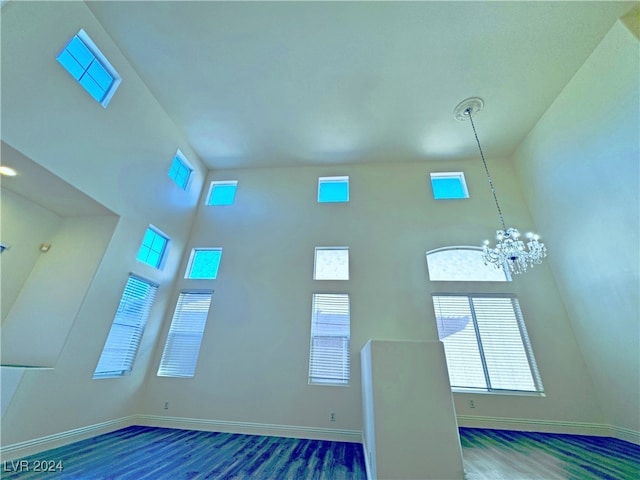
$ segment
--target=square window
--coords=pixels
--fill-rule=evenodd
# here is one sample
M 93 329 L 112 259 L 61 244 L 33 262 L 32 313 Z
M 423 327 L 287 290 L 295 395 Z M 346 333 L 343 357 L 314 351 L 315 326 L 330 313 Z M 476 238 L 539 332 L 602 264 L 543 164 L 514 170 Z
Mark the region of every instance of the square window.
M 146 229 L 146 231 L 136 259 L 158 269 L 161 267 L 167 248 L 169 239 L 158 230 L 151 226 Z
M 207 201 L 207 205 L 224 206 L 232 205 L 234 202 L 238 181 L 212 181 Z
M 121 78 L 84 30 L 81 29 L 68 43 L 57 57 L 58 62 L 66 69 L 77 82 L 81 84 L 90 95 L 105 108 L 121 82 Z
M 468 190 L 466 184 L 463 172 L 451 172 L 449 173 L 431 173 L 430 176 L 434 199 L 438 200 L 445 199 L 460 199 L 469 198 Z
M 314 280 L 349 280 L 349 249 L 346 247 L 316 247 L 315 251 L 314 274 Z
M 192 279 L 216 279 L 218 273 L 222 252 L 222 248 L 209 248 L 205 249 L 193 249 L 185 278 Z
M 186 190 L 190 178 L 193 170 L 188 162 L 180 150 L 178 150 L 169 169 L 169 176 L 181 189 Z
M 320 177 L 318 184 L 318 203 L 326 203 L 349 202 L 349 176 L 336 176 L 334 177 Z

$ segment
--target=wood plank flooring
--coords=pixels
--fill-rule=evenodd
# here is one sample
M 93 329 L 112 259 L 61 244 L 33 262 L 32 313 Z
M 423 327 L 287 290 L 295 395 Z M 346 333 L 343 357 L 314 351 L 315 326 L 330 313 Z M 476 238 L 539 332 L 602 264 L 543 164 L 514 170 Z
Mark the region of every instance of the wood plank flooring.
M 289 480 L 366 480 L 362 444 L 272 437 L 133 426 L 124 429 L 47 451 L 24 459 L 22 464 L 17 461 L 2 464 L 1 478 L 28 480 L 42 479 L 89 480 L 187 480 L 204 479 L 221 480 L 268 479 Z M 34 472 L 35 463 L 46 459 L 54 468 L 49 472 Z M 60 461 L 63 470 L 55 469 Z M 21 465 L 29 467 L 26 471 Z
M 548 434 L 499 430 L 460 428 L 460 435 L 467 480 L 629 480 L 640 480 L 640 446 L 612 438 L 561 434 Z
M 2 462 L 0 478 L 10 480 L 64 479 L 69 480 L 191 480 L 202 479 L 225 480 L 366 480 L 362 444 L 335 442 L 133 426 L 11 462 Z M 640 480 L 640 446 L 610 438 L 497 430 L 460 428 L 460 435 L 467 480 Z M 35 472 L 36 466 L 50 470 Z M 426 471 L 424 479 L 432 478 Z

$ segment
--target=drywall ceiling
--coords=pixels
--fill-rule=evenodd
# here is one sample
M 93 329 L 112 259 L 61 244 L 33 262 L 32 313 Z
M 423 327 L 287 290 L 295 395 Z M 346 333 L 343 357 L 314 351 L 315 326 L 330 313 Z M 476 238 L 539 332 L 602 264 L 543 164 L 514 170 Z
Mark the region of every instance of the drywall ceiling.
M 113 212 L 69 184 L 4 142 L 0 142 L 2 164 L 11 165 L 18 173 L 15 177 L 0 177 L 0 187 L 12 191 L 62 217 L 104 215 L 113 215 Z
M 478 132 L 487 154 L 496 157 L 508 157 L 539 119 L 616 20 L 634 6 L 635 2 L 304 2 L 87 2 L 88 6 L 171 117 L 185 133 L 196 152 L 210 169 L 265 166 L 426 160 L 444 160 L 477 154 L 470 125 L 453 120 L 453 107 L 467 96 L 481 96 L 486 106 L 477 118 Z

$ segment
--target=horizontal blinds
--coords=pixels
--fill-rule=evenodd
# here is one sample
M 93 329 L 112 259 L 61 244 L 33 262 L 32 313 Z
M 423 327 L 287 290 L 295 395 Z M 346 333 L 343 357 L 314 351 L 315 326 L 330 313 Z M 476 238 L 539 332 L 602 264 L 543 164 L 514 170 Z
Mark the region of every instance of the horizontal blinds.
M 517 299 L 511 296 L 489 295 L 435 295 L 433 299 L 439 336 L 444 345 L 450 379 L 452 387 L 488 390 L 533 391 L 543 391 L 522 317 Z
M 348 384 L 350 377 L 350 317 L 349 298 L 347 294 L 313 294 L 312 315 L 309 379 L 310 383 Z
M 97 366 L 95 370 L 93 378 L 100 378 L 122 376 L 131 371 L 146 322 L 157 292 L 157 285 L 135 276 L 131 275 L 128 280 Z
M 444 345 L 451 386 L 455 387 L 488 389 L 478 341 L 472 315 L 471 305 L 467 296 L 434 296 L 433 299 L 439 336 Z
M 483 298 L 473 297 L 473 304 L 482 343 L 486 365 L 489 375 L 492 389 L 499 389 L 529 391 L 536 391 L 528 356 L 524 345 L 514 306 L 518 301 L 514 298 L 485 297 Z
M 205 292 L 184 292 L 180 293 L 159 367 L 158 376 L 175 377 L 193 377 L 194 375 L 202 339 L 211 302 L 213 291 Z

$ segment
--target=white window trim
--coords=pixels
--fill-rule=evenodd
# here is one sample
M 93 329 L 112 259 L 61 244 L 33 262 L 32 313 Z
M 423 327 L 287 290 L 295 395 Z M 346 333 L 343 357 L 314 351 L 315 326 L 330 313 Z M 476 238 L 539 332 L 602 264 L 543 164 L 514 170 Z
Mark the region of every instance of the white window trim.
M 431 186 L 434 200 L 460 200 L 469 198 L 469 193 L 465 177 L 463 172 L 431 172 L 429 181 Z M 458 179 L 462 185 L 464 196 L 463 198 L 441 198 L 439 199 L 435 198 L 435 194 L 433 191 L 433 185 L 431 181 L 435 178 L 439 178 Z
M 226 180 L 224 181 L 211 181 L 209 189 L 207 195 L 205 199 L 205 206 L 232 206 L 233 204 L 229 205 L 218 205 L 211 203 L 209 203 L 214 189 L 217 186 L 227 186 L 231 185 L 236 186 L 236 190 L 235 194 L 238 194 L 237 193 L 238 180 Z M 234 196 L 234 203 L 235 205 L 235 195 Z
M 174 184 L 180 188 L 181 190 L 188 191 L 190 187 L 192 182 L 193 174 L 195 170 L 193 166 L 186 157 L 179 148 L 174 156 L 171 160 L 171 165 L 176 157 L 178 157 L 185 167 L 190 170 L 187 181 L 185 185 L 184 189 L 177 184 L 173 178 Z
M 349 280 L 350 276 L 350 256 L 349 247 L 343 246 L 325 246 L 321 247 L 315 247 L 314 254 L 314 264 L 313 279 L 320 281 L 344 281 Z M 347 255 L 347 273 L 346 278 L 340 278 L 338 279 L 334 278 L 324 279 L 326 278 L 319 279 L 317 278 L 318 256 L 318 251 L 323 251 L 326 250 L 346 251 Z
M 84 30 L 85 29 L 80 29 L 76 35 L 81 39 L 102 65 L 113 78 L 113 82 L 111 86 L 100 103 L 105 109 L 122 81 L 123 80 L 112 65 Z
M 350 185 L 349 176 L 327 176 L 323 177 L 319 177 L 318 182 L 318 192 L 317 199 L 318 203 L 348 203 L 350 200 Z M 325 183 L 347 183 L 347 195 L 345 200 L 328 202 L 320 200 L 321 184 Z
M 540 373 L 537 364 L 523 315 L 520 308 L 517 295 L 510 293 L 470 293 L 466 292 L 446 293 L 436 292 L 431 295 L 435 316 L 437 316 L 433 302 L 433 297 L 444 296 L 462 297 L 473 298 L 506 298 L 515 299 L 518 303 L 518 309 L 514 309 L 515 314 L 523 346 L 533 381 L 535 386 L 535 390 L 496 389 L 492 388 L 485 389 L 469 387 L 451 387 L 452 392 L 457 393 L 474 393 L 492 395 L 508 395 L 545 397 L 544 389 Z M 488 373 L 483 358 L 483 369 L 488 379 Z M 472 317 L 471 321 L 476 322 L 475 315 L 472 310 Z M 480 355 L 485 355 L 481 351 Z
M 194 247 L 191 251 L 184 278 L 190 280 L 203 280 L 208 281 L 217 279 L 217 278 L 221 264 L 221 260 L 223 249 L 222 247 Z M 196 251 L 221 251 L 220 260 L 218 264 L 218 269 L 216 272 L 216 276 L 211 278 L 193 278 L 189 276 L 196 256 Z
M 147 229 L 153 230 L 156 234 L 161 236 L 166 239 L 166 242 L 164 250 L 161 256 L 160 264 L 156 267 L 137 258 L 138 254 L 136 252 L 136 261 L 139 263 L 155 270 L 163 270 L 166 263 L 169 252 L 170 246 L 172 241 L 170 237 L 161 230 L 154 226 L 155 225 L 150 224 L 144 231 L 142 238 L 142 240 L 139 245 L 138 250 L 142 247 Z
M 472 250 L 482 252 L 482 247 L 468 246 L 458 245 L 460 246 L 450 246 L 442 247 L 427 251 L 425 255 L 427 266 L 427 272 L 429 276 L 429 280 L 433 282 L 485 282 L 494 283 L 511 282 L 512 278 L 508 266 L 504 265 L 502 269 L 505 279 L 503 280 L 469 280 L 465 279 L 459 280 L 431 280 L 431 278 L 428 266 L 429 265 L 428 261 L 429 255 L 450 250 Z M 497 270 L 493 265 L 491 268 Z

